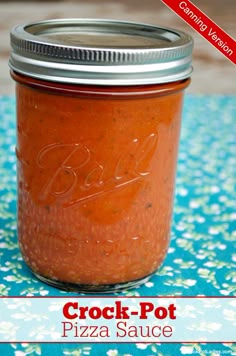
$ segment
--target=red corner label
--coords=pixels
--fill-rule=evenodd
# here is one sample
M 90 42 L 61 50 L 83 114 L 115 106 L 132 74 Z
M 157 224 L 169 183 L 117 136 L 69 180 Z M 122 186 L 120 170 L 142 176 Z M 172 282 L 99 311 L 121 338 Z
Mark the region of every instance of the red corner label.
M 201 35 L 211 43 L 215 47 L 222 53 L 231 61 L 236 65 L 236 41 L 231 37 L 205 14 L 189 0 L 160 0 L 164 3 L 170 8 L 177 14 Z

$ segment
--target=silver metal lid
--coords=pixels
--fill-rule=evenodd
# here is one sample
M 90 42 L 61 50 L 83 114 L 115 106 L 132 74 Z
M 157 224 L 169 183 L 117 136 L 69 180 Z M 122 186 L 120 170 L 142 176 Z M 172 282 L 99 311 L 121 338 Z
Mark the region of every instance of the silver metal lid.
M 190 76 L 192 71 L 191 60 L 193 41 L 190 36 L 181 31 L 139 23 L 97 19 L 57 19 L 22 25 L 14 27 L 11 32 L 11 45 L 12 49 L 9 64 L 14 71 L 33 77 L 51 81 L 71 83 L 102 85 L 133 85 L 163 83 L 185 79 Z

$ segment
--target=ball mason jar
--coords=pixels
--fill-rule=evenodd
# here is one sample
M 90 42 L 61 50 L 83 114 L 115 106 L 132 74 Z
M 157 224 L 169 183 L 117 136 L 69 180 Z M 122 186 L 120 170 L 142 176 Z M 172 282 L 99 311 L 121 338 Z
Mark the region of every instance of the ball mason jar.
M 136 286 L 146 281 L 158 269 L 166 255 L 169 243 L 182 105 L 184 89 L 188 86 L 192 70 L 191 59 L 193 42 L 190 36 L 178 30 L 137 23 L 90 19 L 59 19 L 17 26 L 11 30 L 11 54 L 9 63 L 12 76 L 16 83 L 17 115 L 17 144 L 16 151 L 18 163 L 18 234 L 19 244 L 24 260 L 34 274 L 41 280 L 60 289 L 94 293 L 114 292 Z

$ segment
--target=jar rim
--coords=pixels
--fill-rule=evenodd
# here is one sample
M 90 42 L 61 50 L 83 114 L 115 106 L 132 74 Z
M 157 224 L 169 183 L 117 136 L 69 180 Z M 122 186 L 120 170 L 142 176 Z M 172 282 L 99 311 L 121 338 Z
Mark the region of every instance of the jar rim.
M 133 85 L 166 83 L 181 80 L 190 77 L 192 70 L 192 55 L 193 41 L 190 35 L 178 30 L 140 23 L 114 20 L 94 19 L 54 19 L 15 26 L 11 31 L 11 51 L 9 66 L 16 72 L 36 78 L 63 83 L 107 85 Z

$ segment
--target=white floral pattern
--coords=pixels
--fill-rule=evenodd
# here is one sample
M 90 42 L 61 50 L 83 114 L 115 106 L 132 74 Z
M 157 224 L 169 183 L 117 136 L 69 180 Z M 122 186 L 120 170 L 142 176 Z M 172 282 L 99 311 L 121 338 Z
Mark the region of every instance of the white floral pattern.
M 171 295 L 175 296 L 182 295 L 234 296 L 236 291 L 236 256 L 235 251 L 236 231 L 235 192 L 236 142 L 235 138 L 236 126 L 236 96 L 193 96 L 187 95 L 185 103 L 176 188 L 176 194 L 171 243 L 166 260 L 158 272 L 144 285 L 136 289 L 123 292 L 125 296 Z M 32 276 L 23 261 L 19 251 L 16 234 L 16 173 L 15 150 L 15 103 L 13 97 L 0 97 L 0 197 L 0 265 L 1 271 L 0 296 L 64 296 L 68 294 L 45 285 Z M 173 356 L 193 354 L 198 355 L 236 355 L 236 344 L 89 344 L 0 344 L 0 354 L 4 356 L 68 355 L 75 356 L 97 355 L 118 356 Z M 14 324 L 4 326 L 5 333 L 14 333 Z M 217 328 L 217 324 L 208 326 L 206 322 L 201 328 Z M 232 315 L 226 311 L 226 315 L 229 319 Z M 79 294 L 70 293 L 71 296 Z

